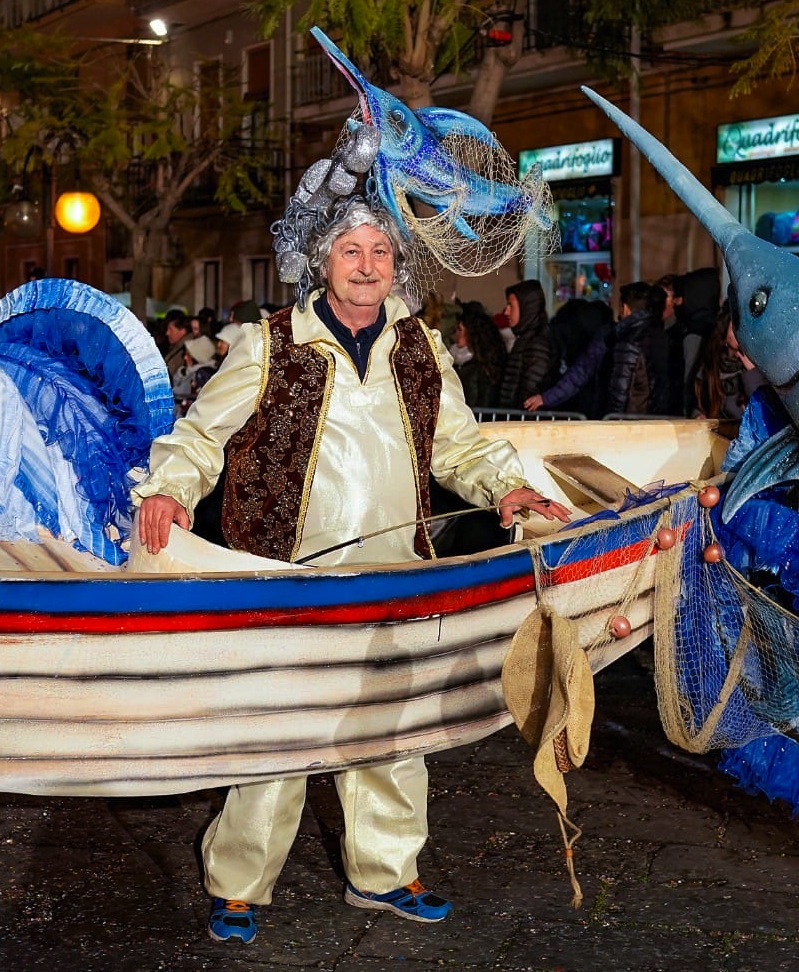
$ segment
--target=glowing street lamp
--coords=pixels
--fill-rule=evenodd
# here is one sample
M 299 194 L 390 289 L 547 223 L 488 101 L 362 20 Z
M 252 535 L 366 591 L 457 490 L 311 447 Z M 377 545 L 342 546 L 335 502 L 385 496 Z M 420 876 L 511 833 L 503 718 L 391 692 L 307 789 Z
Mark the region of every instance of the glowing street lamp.
M 85 233 L 91 231 L 99 221 L 101 213 L 100 203 L 92 193 L 83 191 L 72 191 L 62 193 L 55 202 L 54 213 L 55 219 L 60 227 L 66 231 L 75 234 Z
M 117 37 L 83 37 L 78 39 L 93 42 L 100 45 L 116 44 L 151 47 L 157 47 L 169 42 L 170 29 L 183 25 L 167 24 L 162 18 L 155 18 L 149 22 L 149 27 L 154 36 L 146 38 L 138 37 L 133 38 Z

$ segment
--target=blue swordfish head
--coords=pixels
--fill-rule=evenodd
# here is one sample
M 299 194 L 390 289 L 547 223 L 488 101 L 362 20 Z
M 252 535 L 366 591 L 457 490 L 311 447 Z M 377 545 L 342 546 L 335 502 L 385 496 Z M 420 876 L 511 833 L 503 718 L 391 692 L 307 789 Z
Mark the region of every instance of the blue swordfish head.
M 750 457 L 738 473 L 725 502 L 724 519 L 728 520 L 746 499 L 767 486 L 799 478 L 799 440 L 795 431 L 799 423 L 799 261 L 797 257 L 750 233 L 722 205 L 659 141 L 623 112 L 586 86 L 581 90 L 599 106 L 654 167 L 707 230 L 721 250 L 730 277 L 729 298 L 733 327 L 740 346 L 778 393 L 794 425 L 768 442 Z
M 410 195 L 441 213 L 450 210 L 453 224 L 461 235 L 472 241 L 478 237 L 463 215 L 486 216 L 514 212 L 530 206 L 530 199 L 521 187 L 486 179 L 455 159 L 442 144 L 443 137 L 455 133 L 474 139 L 493 148 L 498 146 L 495 137 L 482 123 L 462 112 L 432 107 L 414 111 L 388 92 L 370 84 L 360 71 L 319 28 L 313 27 L 310 32 L 357 92 L 364 123 L 376 127 L 382 136 L 373 168 L 379 197 L 406 235 L 410 235 L 397 194 Z

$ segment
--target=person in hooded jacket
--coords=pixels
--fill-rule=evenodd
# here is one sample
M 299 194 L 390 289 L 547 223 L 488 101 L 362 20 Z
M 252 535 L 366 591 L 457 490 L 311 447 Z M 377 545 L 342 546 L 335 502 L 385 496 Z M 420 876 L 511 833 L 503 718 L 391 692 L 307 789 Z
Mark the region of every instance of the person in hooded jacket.
M 668 363 L 666 335 L 662 325 L 663 289 L 639 280 L 620 287 L 620 303 L 621 315 L 616 328 L 607 404 L 607 413 L 659 415 L 667 414 L 668 398 Z
M 217 369 L 218 362 L 213 341 L 206 334 L 184 341 L 184 365 L 177 370 L 171 384 L 176 404 L 176 417 L 185 415 L 190 405 L 196 397 L 199 389 Z
M 716 327 L 721 305 L 721 286 L 719 272 L 715 267 L 704 267 L 681 275 L 677 280 L 675 290 L 675 315 L 683 330 L 684 377 L 683 392 L 683 413 L 687 416 L 695 415 L 698 406 L 695 392 L 697 375 L 701 362 L 700 357 L 703 344 L 711 339 Z
M 544 291 L 539 281 L 530 279 L 505 288 L 507 302 L 505 313 L 514 334 L 514 339 L 505 367 L 499 393 L 499 408 L 524 409 L 526 400 L 550 386 L 553 375 L 553 358 Z
M 604 411 L 610 353 L 609 343 L 613 324 L 612 310 L 604 301 L 575 298 L 568 301 L 557 311 L 552 320 L 553 342 L 561 348 L 561 356 L 565 369 L 554 385 L 526 400 L 524 406 L 532 412 L 542 408 L 580 412 L 590 419 L 602 418 Z

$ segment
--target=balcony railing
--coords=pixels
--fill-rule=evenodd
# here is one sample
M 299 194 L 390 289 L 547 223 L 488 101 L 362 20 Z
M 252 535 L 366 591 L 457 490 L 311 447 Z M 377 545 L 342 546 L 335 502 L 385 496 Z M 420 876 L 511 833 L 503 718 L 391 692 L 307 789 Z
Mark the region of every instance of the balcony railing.
M 35 21 L 53 13 L 61 12 L 76 4 L 79 0 L 0 0 L 0 28 L 17 28 L 29 22 Z
M 309 52 L 298 60 L 294 77 L 294 103 L 298 106 L 305 106 L 325 102 L 352 94 L 352 88 L 341 73 L 324 53 Z
M 588 5 L 584 0 L 539 0 L 529 4 L 527 17 L 525 23 L 523 47 L 524 51 L 543 50 L 564 45 L 572 38 L 579 38 L 584 30 L 582 19 Z
M 580 36 L 583 15 L 587 5 L 586 0 L 539 0 L 539 2 L 530 2 L 525 20 L 523 47 L 524 51 L 540 50 L 564 44 L 568 38 Z M 294 104 L 299 107 L 323 103 L 351 95 L 352 89 L 341 73 L 324 53 L 310 50 L 300 55 L 294 67 Z

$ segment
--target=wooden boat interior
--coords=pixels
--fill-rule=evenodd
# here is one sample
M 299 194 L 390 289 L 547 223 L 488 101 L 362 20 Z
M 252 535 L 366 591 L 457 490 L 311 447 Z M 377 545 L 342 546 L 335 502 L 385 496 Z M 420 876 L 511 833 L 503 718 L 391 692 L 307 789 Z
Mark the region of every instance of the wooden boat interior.
M 542 493 L 565 504 L 573 510 L 573 525 L 578 528 L 581 519 L 606 509 L 617 508 L 630 490 L 636 493 L 649 487 L 685 482 L 699 482 L 719 475 L 722 461 L 730 441 L 715 420 L 691 419 L 654 419 L 623 421 L 524 422 L 486 423 L 480 429 L 488 438 L 509 438 L 521 456 L 529 482 Z M 523 537 L 532 539 L 560 531 L 563 523 L 531 517 L 523 522 Z
M 44 528 L 39 529 L 39 542 L 23 540 L 17 541 L 0 541 L 0 576 L 9 573 L 34 575 L 56 572 L 77 573 L 116 572 L 117 568 L 88 552 L 75 549 L 71 544 L 54 537 Z

